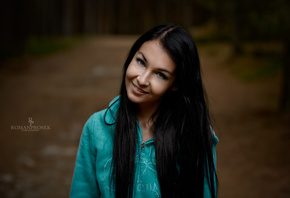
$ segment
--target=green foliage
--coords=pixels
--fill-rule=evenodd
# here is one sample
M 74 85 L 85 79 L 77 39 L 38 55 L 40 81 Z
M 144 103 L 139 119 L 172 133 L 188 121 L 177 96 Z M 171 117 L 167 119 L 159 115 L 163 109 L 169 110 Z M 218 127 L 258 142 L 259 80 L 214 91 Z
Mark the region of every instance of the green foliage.
M 26 50 L 26 52 L 25 53 L 29 55 L 45 55 L 61 51 L 69 48 L 77 42 L 78 42 L 79 39 L 77 38 L 41 38 L 43 39 L 37 38 L 30 38 L 27 43 Z
M 243 80 L 248 81 L 260 80 L 262 79 L 274 77 L 280 73 L 282 72 L 282 67 L 283 69 L 281 58 L 275 57 L 268 57 L 258 58 L 253 56 L 251 57 L 239 57 L 239 60 L 234 61 L 233 65 L 235 65 L 232 69 L 233 73 L 238 77 Z M 242 59 L 246 59 L 245 63 Z
M 205 8 L 212 10 L 214 10 L 215 5 L 215 1 L 213 0 L 195 0 L 195 3 L 200 5 L 204 7 Z
M 289 14 L 290 6 L 289 1 L 285 0 L 263 0 L 263 2 L 259 1 L 247 0 L 236 0 L 232 1 L 222 0 L 216 2 L 214 10 L 217 14 L 214 19 L 218 22 L 217 28 L 219 35 L 227 34 L 231 37 L 237 38 L 238 36 L 239 41 L 256 40 L 279 40 L 284 38 L 288 34 L 284 32 L 289 31 L 290 27 L 290 19 Z M 210 0 L 205 1 L 209 2 Z
M 247 13 L 245 23 L 245 28 L 249 29 L 246 32 L 245 38 L 256 39 L 258 38 L 263 39 L 271 39 L 280 38 L 288 27 L 289 20 L 287 8 L 287 3 L 282 0 L 272 1 L 267 0 L 262 5 L 252 2 L 247 9 Z
M 281 72 L 282 68 L 282 64 L 281 60 L 272 60 L 272 61 L 267 64 L 266 64 L 261 67 L 246 71 L 245 70 L 243 74 L 242 72 L 242 78 L 246 80 L 252 81 L 253 80 L 257 80 L 257 79 L 273 77 L 274 76 L 280 72 Z

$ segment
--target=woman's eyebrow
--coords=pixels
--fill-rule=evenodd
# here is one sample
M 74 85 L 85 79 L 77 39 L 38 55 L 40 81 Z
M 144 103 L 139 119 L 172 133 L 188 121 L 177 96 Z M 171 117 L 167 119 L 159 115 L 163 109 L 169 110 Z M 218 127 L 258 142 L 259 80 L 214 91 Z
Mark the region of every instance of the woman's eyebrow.
M 172 75 L 173 74 L 169 71 L 165 69 L 158 68 L 159 71 L 168 73 L 168 74 Z
M 142 56 L 146 63 L 147 62 L 148 62 L 145 56 L 142 52 L 139 52 Z
M 158 68 L 158 70 L 162 72 L 166 72 L 171 75 L 172 75 L 172 72 L 171 72 L 167 70 L 162 68 Z M 139 51 L 138 53 L 140 53 L 147 64 L 147 62 L 148 62 L 145 56 L 142 52 Z

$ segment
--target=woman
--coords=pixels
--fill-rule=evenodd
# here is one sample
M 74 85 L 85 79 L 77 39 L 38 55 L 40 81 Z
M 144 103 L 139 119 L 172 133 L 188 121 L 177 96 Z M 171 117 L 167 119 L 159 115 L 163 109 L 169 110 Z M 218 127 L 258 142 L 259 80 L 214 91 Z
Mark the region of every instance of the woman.
M 217 197 L 215 158 L 215 152 L 214 148 L 218 141 L 217 137 L 212 132 L 209 114 L 204 95 L 205 95 L 201 79 L 199 58 L 195 44 L 189 34 L 181 27 L 174 25 L 162 25 L 152 29 L 143 35 L 135 42 L 130 51 L 124 66 L 123 79 L 119 96 L 112 101 L 107 109 L 96 113 L 90 117 L 83 129 L 76 161 L 75 171 L 71 191 L 71 197 L 188 197 Z

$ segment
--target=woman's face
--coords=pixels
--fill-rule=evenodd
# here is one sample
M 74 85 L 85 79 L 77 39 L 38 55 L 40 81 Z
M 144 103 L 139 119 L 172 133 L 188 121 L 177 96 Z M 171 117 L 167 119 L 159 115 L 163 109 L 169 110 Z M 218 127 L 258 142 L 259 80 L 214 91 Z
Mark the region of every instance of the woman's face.
M 171 58 L 166 51 L 162 46 L 158 40 L 152 40 L 144 43 L 136 53 L 128 67 L 126 73 L 126 87 L 128 96 L 131 101 L 140 105 L 144 104 L 149 105 L 157 106 L 160 102 L 163 95 L 170 89 L 175 90 L 174 84 L 176 76 L 175 74 L 176 66 L 175 62 Z

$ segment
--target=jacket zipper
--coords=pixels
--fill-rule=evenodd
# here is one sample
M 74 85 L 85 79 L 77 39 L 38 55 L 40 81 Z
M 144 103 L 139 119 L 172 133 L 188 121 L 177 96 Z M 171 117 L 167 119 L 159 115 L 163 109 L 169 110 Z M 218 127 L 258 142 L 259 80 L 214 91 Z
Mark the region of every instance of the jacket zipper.
M 142 141 L 141 145 L 141 149 L 144 149 L 145 145 L 145 141 Z

